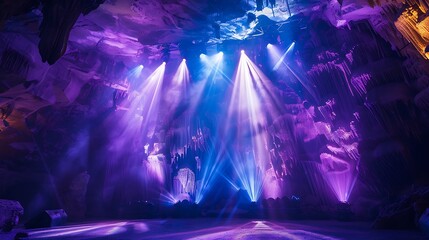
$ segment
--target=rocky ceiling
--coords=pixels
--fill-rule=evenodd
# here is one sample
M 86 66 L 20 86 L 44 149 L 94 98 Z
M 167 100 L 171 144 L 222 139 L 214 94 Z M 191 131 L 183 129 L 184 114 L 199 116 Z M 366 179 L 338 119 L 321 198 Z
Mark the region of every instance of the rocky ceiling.
M 160 44 L 171 43 L 177 43 L 184 40 L 211 42 L 217 42 L 227 39 L 241 39 L 246 37 L 246 11 L 255 9 L 258 1 L 224 0 L 203 1 L 191 0 L 93 0 L 89 1 L 79 0 L 66 1 L 44 0 L 23 0 L 15 1 L 5 0 L 0 3 L 0 23 L 3 22 L 4 30 L 11 32 L 33 33 L 40 35 L 39 49 L 43 61 L 53 64 L 67 51 L 67 47 L 79 49 L 91 49 L 95 48 L 106 54 L 118 57 L 138 57 L 143 53 L 148 53 L 156 52 Z M 340 26 L 353 19 L 367 18 L 381 9 L 371 8 L 375 5 L 392 4 L 401 1 L 354 1 L 348 0 L 338 1 L 302 0 L 288 1 L 284 0 L 276 2 L 276 6 L 272 11 L 268 8 L 260 12 L 256 12 L 257 16 L 263 14 L 277 22 L 285 21 L 290 15 L 289 11 L 294 15 L 301 12 L 305 12 L 317 15 L 321 14 L 335 25 Z M 220 37 L 216 38 L 216 30 L 219 26 Z
M 177 42 L 183 39 L 206 37 L 212 31 L 210 15 L 219 11 L 218 6 L 224 5 L 227 11 L 229 7 L 232 13 L 237 11 L 241 14 L 240 1 L 207 1 L 185 0 L 174 1 L 168 0 L 148 0 L 144 1 L 130 0 L 84 1 L 80 0 L 68 1 L 46 1 L 28 0 L 26 1 L 3 1 L 0 6 L 0 21 L 10 21 L 5 24 L 6 31 L 39 32 L 40 38 L 39 47 L 43 60 L 51 64 L 55 62 L 65 53 L 67 44 L 80 49 L 91 48 L 96 48 L 110 55 L 129 56 L 136 56 L 146 46 Z

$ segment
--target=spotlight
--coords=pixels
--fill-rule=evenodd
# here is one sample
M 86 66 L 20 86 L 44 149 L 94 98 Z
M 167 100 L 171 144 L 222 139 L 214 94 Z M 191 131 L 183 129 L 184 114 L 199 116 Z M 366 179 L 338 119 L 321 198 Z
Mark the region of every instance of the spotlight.
M 243 50 L 241 50 L 241 54 L 245 54 L 245 51 Z
M 161 64 L 166 65 L 166 62 L 165 61 Z
M 292 42 L 290 46 L 288 48 L 286 52 L 287 53 L 288 53 L 293 49 L 295 45 L 295 41 L 293 42 Z
M 186 62 L 186 59 L 183 59 L 182 62 Z
M 216 60 L 217 62 L 221 61 L 221 60 L 223 57 L 223 52 L 218 52 L 220 53 L 216 54 Z
M 271 48 L 273 45 L 269 43 L 268 43 L 266 47 L 269 48 Z
M 205 62 L 203 63 L 208 63 L 208 56 L 206 54 L 202 53 L 201 55 L 200 53 L 200 61 Z
M 140 63 L 139 68 L 143 69 L 145 67 L 141 64 Z

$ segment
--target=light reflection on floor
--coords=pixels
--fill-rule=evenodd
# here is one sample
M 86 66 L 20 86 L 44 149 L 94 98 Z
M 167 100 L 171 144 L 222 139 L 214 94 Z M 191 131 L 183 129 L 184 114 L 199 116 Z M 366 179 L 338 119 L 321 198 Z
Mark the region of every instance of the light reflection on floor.
M 108 222 L 92 223 L 76 225 L 68 226 L 46 229 L 37 229 L 28 231 L 29 235 L 29 239 L 91 239 L 95 238 L 130 234 L 128 233 L 136 234 L 140 234 L 148 231 L 149 230 L 147 226 L 144 222 L 129 222 L 123 221 L 121 222 Z
M 221 219 L 171 219 L 169 220 L 148 220 L 105 222 L 90 223 L 56 228 L 46 229 L 22 230 L 18 229 L 14 230 L 15 233 L 24 231 L 28 233 L 30 237 L 22 239 L 48 239 L 63 240 L 98 239 L 119 239 L 123 240 L 148 239 L 166 239 L 170 240 L 177 239 L 202 240 L 213 239 L 262 239 L 313 240 L 368 239 L 378 240 L 389 239 L 405 239 L 414 240 L 426 239 L 422 233 L 414 231 L 375 231 L 370 229 L 370 223 L 323 221 L 269 221 L 238 219 L 231 220 Z

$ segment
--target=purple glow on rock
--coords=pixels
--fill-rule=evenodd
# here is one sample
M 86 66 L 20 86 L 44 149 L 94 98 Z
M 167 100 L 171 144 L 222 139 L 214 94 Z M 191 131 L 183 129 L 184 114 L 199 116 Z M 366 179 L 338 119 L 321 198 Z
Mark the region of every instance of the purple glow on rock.
M 191 170 L 188 168 L 183 168 L 178 171 L 176 178 L 175 176 L 173 182 L 174 193 L 176 196 L 185 195 L 192 195 L 192 197 L 195 193 L 196 188 L 195 173 Z
M 263 194 L 264 198 L 271 198 L 275 199 L 277 198 L 281 198 L 285 196 L 285 191 L 287 191 L 286 187 L 287 187 L 284 180 L 279 178 L 273 167 L 266 170 L 266 171 L 264 175 L 264 185 Z M 286 170 L 285 168 L 284 171 Z
M 367 92 L 366 88 L 369 82 L 372 81 L 372 77 L 370 74 L 364 73 L 363 74 L 356 76 L 354 76 L 351 80 L 351 82 L 356 91 L 358 92 L 360 96 L 364 96 Z
M 324 172 L 328 173 L 332 172 L 333 173 L 345 173 L 350 172 L 351 168 L 350 164 L 346 161 L 327 153 L 323 153 L 320 155 L 320 159 L 322 163 L 322 167 L 324 171 Z
M 166 163 L 165 159 L 163 155 L 149 155 L 148 158 L 147 171 L 148 175 L 157 180 L 160 184 L 164 184 L 167 172 L 168 167 Z
M 322 88 L 328 86 L 335 89 L 338 93 L 340 99 L 343 99 L 343 101 L 350 99 L 350 96 L 354 96 L 354 93 L 352 89 L 352 84 L 349 78 L 351 71 L 349 66 L 347 62 L 342 62 L 338 63 L 334 61 L 336 59 L 330 59 L 331 54 L 327 53 L 325 56 L 329 62 L 325 63 L 321 63 L 313 66 L 307 73 L 309 79 L 315 84 L 316 88 Z M 335 76 L 334 80 L 332 76 Z
M 320 154 L 320 158 L 322 165 L 320 169 L 322 175 L 332 190 L 335 194 L 337 199 L 342 202 L 347 202 L 354 187 L 357 176 L 357 170 L 360 159 L 360 155 L 358 149 L 358 137 L 354 128 L 354 122 L 352 121 L 348 127 L 337 127 L 335 130 L 331 124 L 327 124 L 328 128 L 323 133 L 328 141 L 329 142 L 326 146 L 330 153 L 324 153 Z M 335 100 L 329 100 L 326 105 L 320 107 L 321 112 L 329 122 L 335 119 L 335 114 L 333 110 L 336 103 Z
M 345 127 L 339 127 L 333 131 L 333 126 L 329 123 L 320 122 L 318 125 L 318 133 L 324 135 L 329 142 L 326 146 L 330 153 L 321 153 L 320 156 L 321 165 L 319 170 L 326 182 L 334 193 L 339 202 L 347 202 L 354 187 L 357 176 L 357 167 L 360 160 L 360 156 L 357 148 L 358 146 L 357 141 L 358 136 L 353 132 L 352 125 L 351 123 L 350 127 L 352 130 L 348 131 Z M 333 111 L 333 106 L 335 105 L 335 101 L 328 101 L 325 106 L 318 107 L 329 122 L 334 119 L 330 116 L 335 114 Z
M 342 202 L 347 202 L 354 187 L 357 176 L 356 168 L 357 162 L 353 160 L 349 161 L 345 160 L 328 153 L 322 153 L 320 156 L 321 164 L 321 168 L 319 168 L 323 177 L 328 184 L 338 200 Z M 343 151 L 337 148 L 333 148 L 332 145 L 329 149 L 336 154 L 344 153 Z

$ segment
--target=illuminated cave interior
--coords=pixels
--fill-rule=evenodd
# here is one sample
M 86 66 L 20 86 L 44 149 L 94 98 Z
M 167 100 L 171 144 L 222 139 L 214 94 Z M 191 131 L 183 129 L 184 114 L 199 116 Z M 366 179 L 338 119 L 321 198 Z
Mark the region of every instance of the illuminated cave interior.
M 428 0 L 172 0 L 1 0 L 0 8 L 0 227 L 4 236 L 20 239 L 349 239 L 424 239 L 429 230 L 429 6 Z M 379 233 L 370 229 L 390 229 Z

